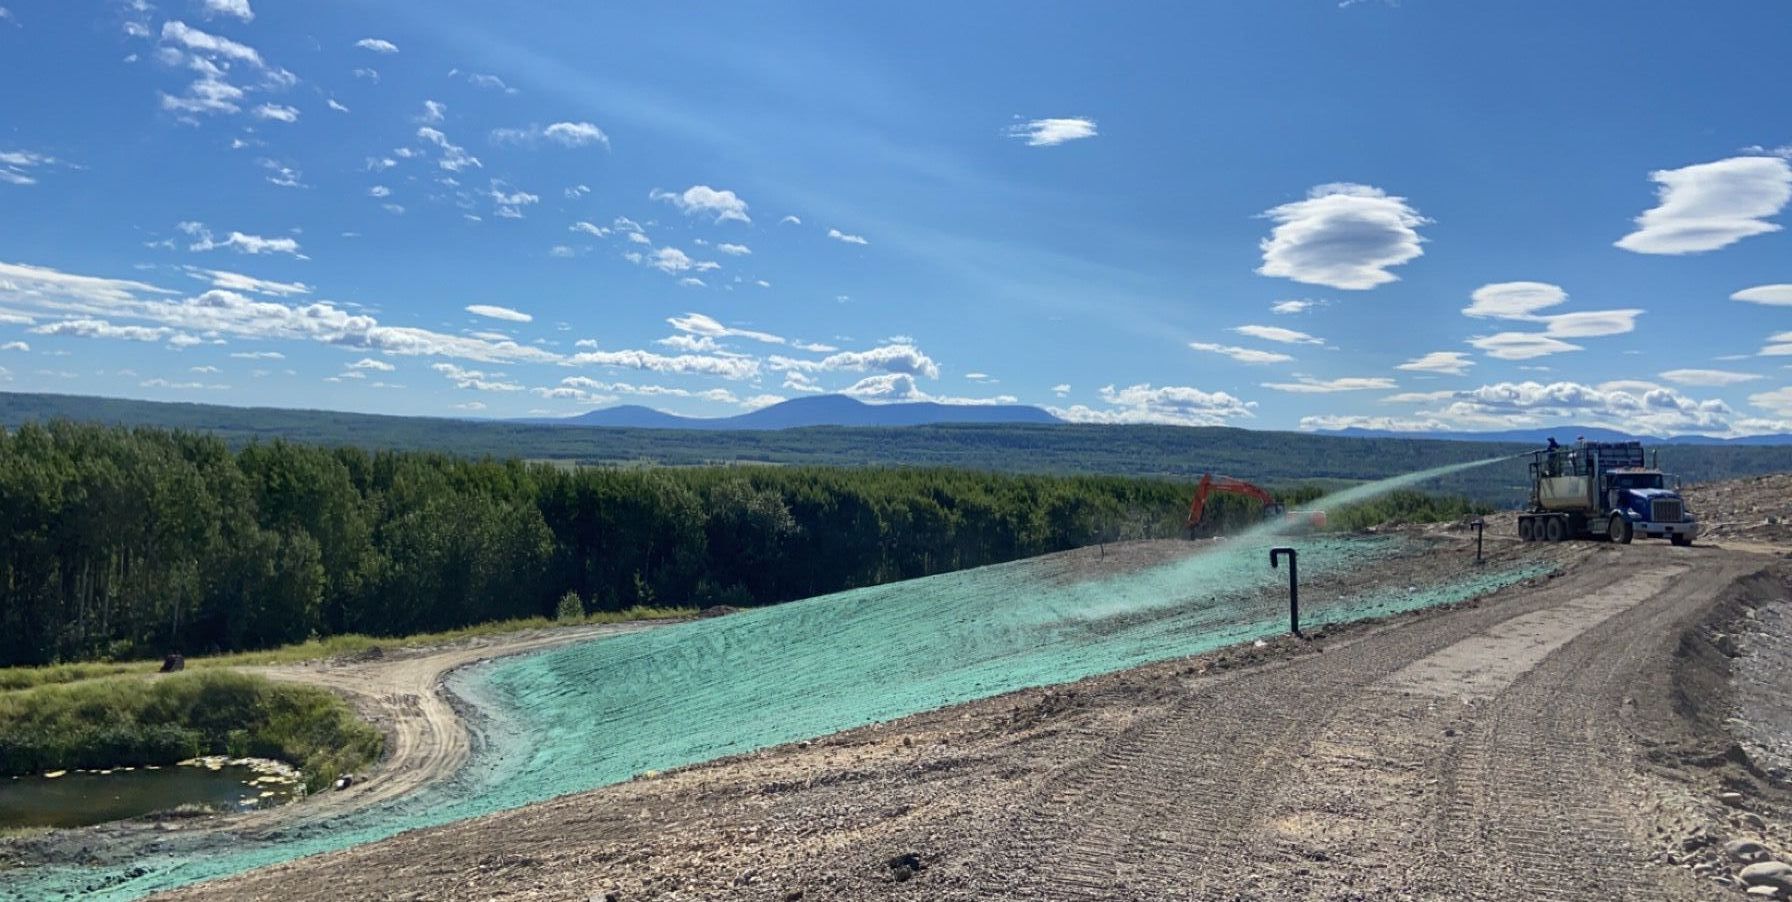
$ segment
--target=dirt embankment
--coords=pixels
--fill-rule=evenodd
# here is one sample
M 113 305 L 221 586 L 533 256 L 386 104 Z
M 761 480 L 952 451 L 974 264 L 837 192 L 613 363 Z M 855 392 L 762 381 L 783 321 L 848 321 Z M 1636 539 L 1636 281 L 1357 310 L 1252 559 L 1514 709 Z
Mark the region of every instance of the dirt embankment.
M 1708 713 L 1738 704 L 1729 665 L 1681 647 L 1706 640 L 1737 592 L 1759 595 L 1770 559 L 1709 548 L 1574 543 L 1553 547 L 1489 541 L 1494 555 L 1561 554 L 1565 572 L 1452 608 L 1330 630 L 1312 643 L 1283 640 L 1000 697 L 695 767 L 190 888 L 175 897 L 312 898 L 409 894 L 430 898 L 861 899 L 1701 898 L 1729 893 L 1743 862 L 1717 859 L 1743 826 L 1775 850 L 1780 836 L 1771 780 L 1736 789 L 1728 717 Z M 1402 561 L 1362 577 L 1389 585 L 1419 579 L 1421 563 Z M 1429 555 L 1457 566 L 1467 543 L 1455 532 Z M 1698 857 L 1676 850 L 1699 830 Z

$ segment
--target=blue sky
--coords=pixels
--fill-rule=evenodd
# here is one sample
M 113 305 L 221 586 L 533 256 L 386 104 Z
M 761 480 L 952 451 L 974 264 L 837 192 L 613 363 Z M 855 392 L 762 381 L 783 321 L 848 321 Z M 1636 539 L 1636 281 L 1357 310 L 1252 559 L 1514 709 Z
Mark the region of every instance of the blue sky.
M 633 402 L 708 417 L 825 390 L 876 400 L 1019 401 L 1077 420 L 1287 428 L 1487 429 L 1579 421 L 1661 434 L 1792 432 L 1792 94 L 1792 12 L 1783 3 L 1299 2 L 1239 4 L 671 4 L 0 0 L 0 322 L 0 389 L 431 415 L 529 416 Z

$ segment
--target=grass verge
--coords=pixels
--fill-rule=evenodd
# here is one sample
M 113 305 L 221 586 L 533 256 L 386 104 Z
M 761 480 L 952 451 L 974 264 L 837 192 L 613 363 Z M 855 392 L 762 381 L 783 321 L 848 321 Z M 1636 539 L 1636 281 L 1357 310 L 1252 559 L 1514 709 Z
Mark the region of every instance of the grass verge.
M 246 673 L 217 670 L 177 674 L 154 680 L 119 677 L 91 679 L 64 685 L 49 685 L 0 695 L 0 776 L 64 769 L 172 764 L 199 755 L 213 754 L 273 758 L 299 767 L 310 790 L 327 785 L 340 774 L 361 768 L 379 756 L 383 738 L 374 727 L 358 719 L 344 700 L 324 689 L 274 681 Z
M 695 608 L 638 606 L 620 611 L 595 613 L 574 619 L 553 619 L 537 617 L 492 622 L 441 632 L 392 637 L 343 634 L 271 649 L 186 659 L 187 668 L 196 670 L 243 665 L 281 664 L 335 657 L 364 651 L 373 647 L 396 648 L 438 645 L 472 637 L 498 635 L 521 631 L 575 625 L 590 625 L 692 617 L 697 613 Z M 160 660 L 141 660 L 121 662 L 86 662 L 27 667 L 0 668 L 0 694 L 49 685 L 65 684 L 116 676 L 152 673 L 160 668 Z

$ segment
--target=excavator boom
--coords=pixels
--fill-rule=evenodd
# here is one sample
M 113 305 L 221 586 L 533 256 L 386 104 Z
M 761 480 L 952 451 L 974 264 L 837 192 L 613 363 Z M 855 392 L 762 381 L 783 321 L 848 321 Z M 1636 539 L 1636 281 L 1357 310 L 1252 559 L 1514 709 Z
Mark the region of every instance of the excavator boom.
M 1201 521 L 1208 498 L 1215 492 L 1237 494 L 1254 498 L 1262 502 L 1267 513 L 1274 514 L 1279 512 L 1280 506 L 1268 491 L 1245 481 L 1209 473 L 1203 475 L 1192 500 L 1186 526 L 1189 530 L 1195 528 Z

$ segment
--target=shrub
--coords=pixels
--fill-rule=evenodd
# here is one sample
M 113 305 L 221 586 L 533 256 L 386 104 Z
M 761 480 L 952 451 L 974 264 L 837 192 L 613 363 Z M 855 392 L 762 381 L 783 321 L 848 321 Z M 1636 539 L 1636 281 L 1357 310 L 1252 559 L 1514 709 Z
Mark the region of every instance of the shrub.
M 555 618 L 560 621 L 573 621 L 582 620 L 585 614 L 582 600 L 576 591 L 569 591 L 560 598 L 556 610 Z

